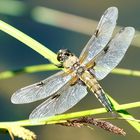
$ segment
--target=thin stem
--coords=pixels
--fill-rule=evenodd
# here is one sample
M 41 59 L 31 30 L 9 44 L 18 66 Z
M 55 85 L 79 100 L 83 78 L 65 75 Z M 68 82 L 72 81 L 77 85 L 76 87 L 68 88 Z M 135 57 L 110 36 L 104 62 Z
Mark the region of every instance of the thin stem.
M 120 110 L 117 111 L 119 112 L 117 113 L 125 119 L 129 118 L 132 119 L 136 119 L 125 110 L 124 109 L 130 108 L 134 107 L 134 104 L 136 108 L 137 107 L 140 105 L 140 102 L 131 103 L 129 104 L 125 104 L 125 105 L 121 107 L 122 106 L 118 104 L 113 98 L 109 96 L 109 97 L 111 100 L 115 108 L 116 110 L 116 108 Z M 140 134 L 140 123 L 131 121 L 129 120 L 125 120 L 132 126 L 134 126 L 132 127 L 136 129 L 134 130 L 137 130 Z
M 40 64 L 42 65 L 28 66 L 26 67 L 13 70 L 11 70 L 5 71 L 0 73 L 0 79 L 4 79 L 11 78 L 19 74 L 30 73 L 40 72 L 45 71 L 62 70 L 56 66 L 52 64 Z M 131 76 L 140 77 L 140 71 L 133 70 L 129 69 L 120 68 L 116 68 L 110 73 L 115 74 L 124 75 Z
M 104 113 L 107 111 L 103 108 L 97 108 L 99 109 L 94 109 L 90 110 L 82 111 L 66 114 L 58 115 L 51 117 L 44 118 L 40 119 L 24 120 L 19 121 L 7 122 L 1 122 L 0 124 L 0 128 L 3 128 L 3 125 L 5 129 L 5 125 L 11 125 L 9 124 L 24 126 L 35 126 L 39 125 L 52 124 L 56 123 L 65 122 L 67 120 L 81 117 L 93 115 Z M 138 107 L 140 107 L 140 102 L 133 102 L 135 103 L 131 103 L 119 105 L 115 106 L 115 109 L 119 111 L 120 109 L 122 110 Z M 131 120 L 127 120 L 128 118 L 134 120 L 136 119 L 132 118 L 132 116 L 128 116 L 124 118 L 124 116 L 122 116 L 122 113 L 118 113 L 127 121 L 132 122 Z M 114 99 L 113 102 L 114 104 Z M 134 121 L 133 123 L 135 123 Z
M 50 50 L 40 43 L 33 39 L 17 29 L 6 23 L 0 20 L 0 30 L 1 30 L 15 38 L 25 44 L 29 47 L 31 48 L 46 58 L 50 61 L 55 64 L 58 64 L 58 61 L 56 59 L 56 54 Z

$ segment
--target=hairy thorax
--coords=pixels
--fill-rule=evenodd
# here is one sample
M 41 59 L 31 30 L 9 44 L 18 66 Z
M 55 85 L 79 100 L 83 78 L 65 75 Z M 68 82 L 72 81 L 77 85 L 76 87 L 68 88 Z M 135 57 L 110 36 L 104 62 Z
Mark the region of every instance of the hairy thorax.
M 74 64 L 79 63 L 79 62 L 78 58 L 74 55 L 73 56 L 69 56 L 63 63 L 63 66 L 67 69 L 73 69 L 74 65 Z
M 79 78 L 85 70 L 85 67 L 83 66 L 79 63 L 79 59 L 75 56 L 71 56 L 66 60 L 65 61 L 63 64 L 63 66 L 67 69 L 71 69 L 71 70 L 75 72 L 73 74 L 77 75 Z

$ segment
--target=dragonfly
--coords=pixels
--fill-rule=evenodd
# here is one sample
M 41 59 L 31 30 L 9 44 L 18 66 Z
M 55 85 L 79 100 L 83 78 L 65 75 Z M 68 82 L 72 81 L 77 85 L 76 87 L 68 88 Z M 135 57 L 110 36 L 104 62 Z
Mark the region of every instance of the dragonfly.
M 25 87 L 18 90 L 12 95 L 11 99 L 12 103 L 17 104 L 24 104 L 34 102 L 38 100 L 47 99 L 34 109 L 31 113 L 29 117 L 31 119 L 36 118 L 40 118 L 52 116 L 63 113 L 71 108 L 78 103 L 81 99 L 85 97 L 88 93 L 87 88 L 92 92 L 106 109 L 109 113 L 115 111 L 111 102 L 105 92 L 101 86 L 98 81 L 101 80 L 109 74 L 111 70 L 115 68 L 122 59 L 126 52 L 134 36 L 135 30 L 133 27 L 125 27 L 122 29 L 113 37 L 112 36 L 116 23 L 118 16 L 118 9 L 115 7 L 110 7 L 103 13 L 95 31 L 91 38 L 85 46 L 80 55 L 79 58 L 67 49 L 61 49 L 57 54 L 57 59 L 60 63 L 59 67 L 65 68 L 65 71 L 61 71 L 41 81 L 31 85 Z

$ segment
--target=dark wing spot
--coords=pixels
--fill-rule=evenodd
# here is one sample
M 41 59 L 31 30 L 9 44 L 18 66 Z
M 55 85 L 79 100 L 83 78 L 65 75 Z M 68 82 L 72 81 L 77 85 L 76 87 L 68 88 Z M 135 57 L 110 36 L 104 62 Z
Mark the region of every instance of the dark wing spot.
M 59 95 L 61 94 L 57 94 L 51 97 L 53 98 L 50 99 L 56 99 L 61 96 Z
M 105 54 L 106 54 L 109 48 L 109 46 L 107 46 L 103 49 Z
M 42 82 L 37 83 L 36 87 L 37 86 L 38 86 L 42 87 L 44 84 L 44 82 L 40 81 Z
M 98 28 L 95 32 L 95 36 L 98 37 L 99 31 L 99 30 Z
M 110 40 L 107 44 L 105 48 L 103 50 L 105 54 L 108 52 L 109 47 L 109 43 L 110 43 L 112 39 L 110 39 Z

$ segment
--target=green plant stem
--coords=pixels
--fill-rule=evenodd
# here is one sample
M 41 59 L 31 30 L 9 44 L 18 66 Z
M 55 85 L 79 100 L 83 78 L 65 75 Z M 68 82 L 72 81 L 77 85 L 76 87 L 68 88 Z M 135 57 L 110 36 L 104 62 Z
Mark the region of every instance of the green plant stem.
M 134 126 L 132 127 L 136 129 L 134 130 L 137 130 L 140 134 L 140 123 L 138 122 L 134 122 L 130 120 L 127 120 L 127 118 L 131 119 L 135 119 L 133 116 L 128 113 L 125 109 L 125 107 L 132 108 L 132 107 L 134 104 L 137 108 L 140 104 L 140 102 L 131 103 L 129 104 L 125 104 L 125 105 L 121 107 L 121 105 L 119 105 L 112 97 L 108 97 L 112 100 L 111 101 L 113 104 L 116 110 L 117 107 L 118 113 L 119 115 L 125 119 L 126 119 L 127 122 L 132 126 Z M 120 106 L 120 110 L 119 108 Z
M 55 64 L 58 64 L 58 62 L 56 58 L 56 54 L 50 50 L 40 43 L 33 39 L 17 29 L 6 23 L 0 20 L 0 30 L 1 30 L 15 38 L 25 44 L 29 47 L 31 48 L 46 58 L 50 61 Z
M 5 128 L 5 126 L 12 125 L 29 126 L 35 126 L 40 125 L 51 124 L 63 122 L 66 122 L 66 120 L 82 117 L 87 116 L 99 114 L 104 113 L 107 111 L 103 108 L 97 108 L 99 109 L 94 109 L 90 110 L 82 111 L 66 114 L 58 115 L 51 117 L 39 119 L 25 120 L 9 122 L 0 122 L 0 128 Z M 124 104 L 120 105 L 118 103 L 116 107 L 115 105 L 115 109 L 119 111 L 120 110 L 128 109 L 138 107 L 140 107 L 140 102 L 135 102 L 133 103 Z M 139 129 L 136 130 L 139 132 L 140 132 L 140 128 L 140 124 L 137 122 L 135 122 L 133 117 L 129 115 L 130 116 L 125 116 L 125 118 L 124 118 L 124 114 L 123 113 L 119 113 L 121 116 L 132 125 L 135 123 L 136 124 L 138 123 L 139 125 L 136 126 L 139 128 Z M 133 121 L 129 120 L 126 119 L 132 119 Z M 114 104 L 114 99 L 113 102 Z M 134 125 L 133 127 L 135 127 Z M 115 103 L 116 105 L 116 102 Z
M 0 79 L 4 79 L 11 78 L 19 74 L 28 73 L 32 73 L 44 71 L 48 71 L 61 70 L 61 69 L 56 66 L 52 64 L 41 64 L 43 65 L 29 66 L 22 68 L 20 68 L 18 69 L 5 71 L 0 73 Z
M 26 67 L 13 70 L 11 70 L 5 71 L 0 73 L 0 79 L 4 79 L 11 78 L 19 74 L 28 73 L 32 73 L 46 71 L 61 70 L 61 69 L 56 66 L 52 64 L 41 64 L 43 65 L 28 66 Z M 140 71 L 133 70 L 121 68 L 116 68 L 110 73 L 114 74 L 123 75 L 131 76 L 140 77 Z
M 116 69 L 112 69 L 114 70 L 110 73 L 122 75 L 133 76 L 140 77 L 140 71 L 128 69 L 120 68 L 114 68 Z

